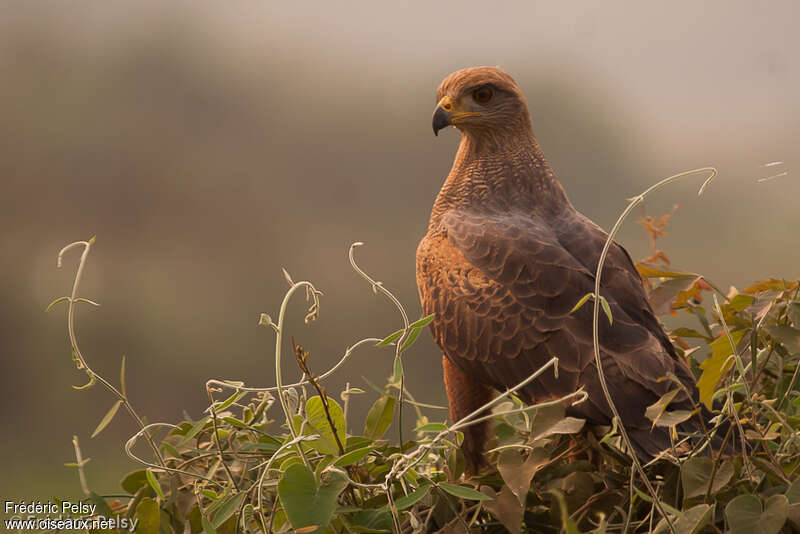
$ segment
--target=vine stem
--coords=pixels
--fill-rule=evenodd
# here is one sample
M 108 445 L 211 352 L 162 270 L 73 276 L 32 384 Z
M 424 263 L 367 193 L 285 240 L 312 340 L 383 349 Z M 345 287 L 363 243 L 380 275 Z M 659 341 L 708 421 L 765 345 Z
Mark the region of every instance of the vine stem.
M 409 328 L 410 324 L 407 313 L 402 305 L 395 295 L 385 288 L 381 282 L 375 280 L 359 267 L 355 261 L 354 254 L 355 248 L 363 245 L 363 242 L 356 242 L 351 245 L 348 253 L 348 257 L 351 265 L 358 275 L 371 284 L 374 292 L 380 291 L 392 302 L 399 311 L 403 320 L 404 326 L 402 336 L 396 341 L 395 360 L 400 360 L 400 366 L 402 371 L 401 349 L 410 332 Z M 404 381 L 405 374 L 403 370 L 400 377 L 400 383 L 398 397 L 398 432 L 401 454 L 404 453 L 403 436 L 403 415 L 404 393 L 405 390 Z
M 73 284 L 71 295 L 67 300 L 69 304 L 68 309 L 68 334 L 75 357 L 90 378 L 90 384 L 96 379 L 119 400 L 139 427 L 146 440 L 152 449 L 160 467 L 166 467 L 163 458 L 150 433 L 145 430 L 145 425 L 128 400 L 127 396 L 122 393 L 106 379 L 92 370 L 79 348 L 75 331 L 75 305 L 78 300 L 77 295 L 84 268 L 91 248 L 95 241 L 94 236 L 87 241 L 80 241 L 69 244 L 62 248 L 57 257 L 57 267 L 61 268 L 64 254 L 71 249 L 83 246 L 84 248 L 80 258 Z
M 319 304 L 318 296 L 320 292 L 308 281 L 293 283 L 284 270 L 284 273 L 291 286 L 285 295 L 280 308 L 277 325 L 273 325 L 276 332 L 275 351 L 275 361 L 276 387 L 279 400 L 287 422 L 291 436 L 293 441 L 297 440 L 298 436 L 293 424 L 293 414 L 291 414 L 284 393 L 284 387 L 282 379 L 281 364 L 281 359 L 283 335 L 283 328 L 286 310 L 289 302 L 293 294 L 300 288 L 305 288 L 313 300 L 313 303 L 309 313 L 306 317 L 306 322 L 315 319 Z M 302 447 L 299 442 L 295 442 L 296 447 L 307 468 L 311 469 L 311 465 Z
M 702 195 L 706 187 L 717 174 L 717 170 L 711 166 L 688 171 L 670 176 L 649 187 L 642 193 L 630 199 L 628 205 L 619 217 L 609 233 L 599 259 L 595 276 L 595 284 L 593 296 L 593 322 L 592 326 L 594 354 L 600 385 L 606 400 L 618 424 L 619 431 L 625 442 L 631 456 L 635 469 L 639 474 L 652 498 L 655 505 L 661 515 L 665 520 L 669 529 L 672 534 L 676 532 L 673 524 L 657 495 L 642 466 L 635 451 L 632 446 L 632 442 L 624 426 L 611 396 L 605 377 L 600 354 L 599 332 L 600 291 L 602 270 L 609 250 L 616 234 L 624 221 L 632 210 L 644 200 L 647 195 L 674 181 L 696 174 L 709 174 L 698 192 L 698 196 Z

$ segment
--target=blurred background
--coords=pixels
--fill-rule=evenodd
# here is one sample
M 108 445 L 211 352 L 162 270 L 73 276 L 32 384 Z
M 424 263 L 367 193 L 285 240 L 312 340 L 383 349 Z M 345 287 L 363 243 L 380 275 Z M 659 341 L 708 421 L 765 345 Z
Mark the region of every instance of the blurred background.
M 529 100 L 536 135 L 576 207 L 608 230 L 629 198 L 664 176 L 696 167 L 715 165 L 721 173 L 701 199 L 696 194 L 701 178 L 674 184 L 646 203 L 647 214 L 659 215 L 680 204 L 662 246 L 678 267 L 704 274 L 723 288 L 771 276 L 794 278 L 800 275 L 798 237 L 800 185 L 800 86 L 798 4 L 789 0 L 761 6 L 746 2 L 594 3 L 407 3 L 211 2 L 4 2 L 0 10 L 0 415 L 1 495 L 21 500 L 79 496 L 71 442 L 73 433 L 81 439 L 89 484 L 96 492 L 117 493 L 119 478 L 136 466 L 123 455 L 123 443 L 136 429 L 124 412 L 94 440 L 88 437 L 114 400 L 101 387 L 75 392 L 86 379 L 71 363 L 64 304 L 45 315 L 48 302 L 69 293 L 79 253 L 69 253 L 62 269 L 55 268 L 60 247 L 96 235 L 80 294 L 103 305 L 78 308 L 76 332 L 87 360 L 116 384 L 122 355 L 127 355 L 128 392 L 133 403 L 149 421 L 175 422 L 186 412 L 198 419 L 207 403 L 203 385 L 208 378 L 243 380 L 254 387 L 274 384 L 272 331 L 256 325 L 260 312 L 276 315 L 286 287 L 281 266 L 296 279 L 309 279 L 325 292 L 319 322 L 306 327 L 302 298 L 292 304 L 288 331 L 311 352 L 311 369 L 320 373 L 337 361 L 346 347 L 362 337 L 381 337 L 402 326 L 395 309 L 352 272 L 345 255 L 352 241 L 367 243 L 356 252 L 360 265 L 397 294 L 414 318 L 420 315 L 414 276 L 414 252 L 427 224 L 430 207 L 451 163 L 459 137 L 453 128 L 434 138 L 430 124 L 436 86 L 452 70 L 479 64 L 500 65 L 514 75 Z M 404 359 L 412 390 L 421 401 L 445 404 L 439 355 L 427 331 Z M 382 386 L 391 368 L 391 349 L 363 349 L 327 386 L 337 392 L 347 380 L 369 391 L 357 404 L 368 407 L 374 397 L 362 377 Z M 619 237 L 635 259 L 649 255 L 648 239 L 632 220 Z M 360 432 L 366 409 L 355 410 L 348 430 Z

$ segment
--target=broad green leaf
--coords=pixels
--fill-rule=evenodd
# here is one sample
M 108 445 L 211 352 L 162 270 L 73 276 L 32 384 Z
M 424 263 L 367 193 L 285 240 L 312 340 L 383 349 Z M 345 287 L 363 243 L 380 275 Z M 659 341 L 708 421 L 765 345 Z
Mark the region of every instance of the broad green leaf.
M 680 389 L 673 389 L 661 396 L 658 401 L 648 406 L 645 411 L 645 416 L 653 422 L 653 427 L 655 427 L 658 421 L 667 408 L 669 404 L 675 397 L 679 393 Z
M 96 493 L 92 491 L 89 495 L 89 499 L 97 506 L 96 510 L 96 514 L 108 518 L 114 517 L 114 513 L 108 503 L 101 496 Z
M 492 500 L 483 504 L 484 507 L 502 523 L 511 534 L 521 534 L 522 530 L 521 525 L 524 514 L 524 505 L 521 505 L 508 486 L 504 486 L 498 494 L 490 486 L 481 486 L 481 492 L 489 496 Z
M 366 419 L 364 433 L 365 437 L 372 439 L 378 439 L 387 431 L 392 422 L 394 414 L 396 399 L 388 396 L 384 396 L 375 401 L 369 411 Z
M 497 467 L 506 485 L 523 507 L 525 504 L 531 481 L 536 472 L 550 461 L 550 452 L 543 447 L 537 447 L 530 451 L 524 461 L 522 454 L 517 450 L 504 450 L 498 455 Z
M 393 525 L 391 514 L 387 508 L 381 508 L 377 509 L 372 509 L 362 510 L 356 513 L 352 518 L 353 525 L 356 532 L 367 533 L 391 533 Z
M 293 528 L 297 529 L 317 525 L 320 532 L 324 532 L 330 522 L 337 505 L 337 498 L 347 485 L 347 481 L 340 473 L 332 472 L 326 473 L 321 484 L 318 485 L 313 473 L 303 464 L 293 464 L 286 469 L 278 484 L 278 493 L 284 509 Z
M 247 494 L 246 492 L 240 492 L 231 497 L 222 505 L 218 509 L 215 515 L 212 523 L 215 528 L 219 528 L 224 522 L 237 512 Z
M 117 400 L 112 406 L 104 416 L 101 420 L 92 434 L 90 438 L 93 438 L 99 434 L 111 421 L 117 412 L 123 401 Z
M 673 278 L 696 277 L 697 274 L 685 272 L 670 268 L 658 265 L 641 262 L 634 265 L 642 278 Z
M 135 515 L 138 522 L 136 534 L 159 534 L 160 520 L 160 512 L 158 504 L 154 499 L 148 498 L 143 498 L 137 506 Z
M 708 337 L 693 329 L 685 327 L 680 327 L 671 331 L 671 335 L 679 337 L 698 338 L 706 339 Z
M 710 458 L 702 456 L 695 456 L 686 461 L 681 467 L 681 479 L 684 495 L 684 499 L 689 499 L 705 495 L 708 493 L 710 479 L 713 468 L 713 462 Z M 725 487 L 734 475 L 734 467 L 732 463 L 726 460 L 719 465 L 715 473 L 711 488 L 711 495 L 713 495 Z
M 724 307 L 726 310 L 737 311 L 741 311 L 747 308 L 753 303 L 754 299 L 753 295 L 748 295 L 740 293 L 732 298 Z
M 120 486 L 127 492 L 134 495 L 140 488 L 148 484 L 145 470 L 138 470 L 127 474 L 122 480 Z
M 800 480 L 794 480 L 787 490 L 786 495 L 789 504 L 792 505 L 796 504 L 800 504 Z
M 772 278 L 757 282 L 747 287 L 740 292 L 750 294 L 754 294 L 766 291 L 781 291 L 793 285 L 784 280 Z
M 490 500 L 490 497 L 474 489 L 463 486 L 443 482 L 439 482 L 438 487 L 450 494 L 459 498 L 469 500 Z
M 585 424 L 585 420 L 563 415 L 565 411 L 564 405 L 559 404 L 548 406 L 543 406 L 536 409 L 533 416 L 530 433 L 533 441 L 555 434 L 573 434 L 581 430 Z
M 341 467 L 349 466 L 363 459 L 377 447 L 374 446 L 369 446 L 357 449 L 356 449 L 341 456 L 334 462 L 334 465 Z
M 318 395 L 308 399 L 305 409 L 308 423 L 306 434 L 319 434 L 320 438 L 307 442 L 309 446 L 323 454 L 339 456 L 339 449 L 334 432 L 326 415 L 322 400 Z M 333 422 L 339 440 L 343 447 L 346 440 L 346 424 L 341 406 L 329 396 L 327 400 L 329 414 Z
M 203 530 L 205 534 L 216 534 L 216 530 L 211 522 L 203 515 L 201 518 L 201 523 L 203 527 Z
M 730 501 L 725 509 L 725 515 L 728 521 L 731 534 L 751 534 L 756 532 L 760 534 L 777 534 L 782 528 L 786 521 L 787 515 L 788 501 L 785 495 L 774 495 L 767 500 L 763 509 L 761 499 L 753 495 L 740 495 Z
M 790 354 L 800 353 L 800 330 L 787 325 L 768 325 L 765 328 L 771 337 L 782 344 Z
M 700 364 L 700 369 L 703 371 L 697 383 L 700 399 L 710 410 L 712 407 L 712 397 L 715 390 L 720 379 L 724 373 L 732 364 L 732 362 L 725 363 L 728 357 L 733 354 L 732 348 L 727 336 L 723 334 L 711 343 L 712 355 Z M 737 330 L 730 333 L 735 345 L 739 343 L 746 331 L 744 330 Z
M 424 484 L 408 495 L 395 499 L 395 505 L 398 510 L 403 510 L 412 506 L 420 501 L 429 493 L 431 486 L 430 484 Z
M 671 516 L 674 530 L 678 534 L 699 534 L 708 523 L 712 517 L 713 507 L 707 504 L 699 504 L 684 512 L 682 516 Z M 668 531 L 668 525 L 662 517 L 653 533 L 660 534 Z

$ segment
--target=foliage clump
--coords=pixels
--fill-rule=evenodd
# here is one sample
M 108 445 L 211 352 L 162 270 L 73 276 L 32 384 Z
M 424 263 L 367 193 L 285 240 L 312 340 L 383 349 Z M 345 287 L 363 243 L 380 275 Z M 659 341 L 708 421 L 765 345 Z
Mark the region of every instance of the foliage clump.
M 320 294 L 310 282 L 295 282 L 284 272 L 290 286 L 277 321 L 263 314 L 259 323 L 275 329 L 277 387 L 251 388 L 240 382 L 209 380 L 206 388 L 211 403 L 202 419 L 145 425 L 128 402 L 123 370 L 119 389 L 92 371 L 78 347 L 74 329 L 74 311 L 80 274 L 93 240 L 77 244 L 85 246 L 69 305 L 69 331 L 75 360 L 89 375 L 91 385 L 100 382 L 118 398 L 94 432 L 99 433 L 123 405 L 142 427 L 125 448 L 144 467 L 125 476 L 121 484 L 128 497 L 105 497 L 89 491 L 76 441 L 82 487 L 101 514 L 139 519 L 138 533 L 333 532 L 539 532 L 596 533 L 627 532 L 755 532 L 774 533 L 800 530 L 800 394 L 797 390 L 800 349 L 800 281 L 769 279 L 723 293 L 701 275 L 675 269 L 661 250 L 636 265 L 649 287 L 654 310 L 663 315 L 691 316 L 692 325 L 671 329 L 671 339 L 697 375 L 701 402 L 717 413 L 717 429 L 726 427 L 725 442 L 738 432 L 750 446 L 736 455 L 722 455 L 709 447 L 710 435 L 685 436 L 675 432 L 675 426 L 693 414 L 669 409 L 670 392 L 647 410 L 654 424 L 672 428 L 673 447 L 643 467 L 644 480 L 628 454 L 619 427 L 587 428 L 582 420 L 565 416 L 565 406 L 585 398 L 582 391 L 552 402 L 527 407 L 509 390 L 492 402 L 493 415 L 477 412 L 460 421 L 446 423 L 440 408 L 415 401 L 404 378 L 402 358 L 432 316 L 412 323 L 393 295 L 363 272 L 350 257 L 355 270 L 399 307 L 405 327 L 386 337 L 358 341 L 329 372 L 314 374 L 315 357 L 292 340 L 293 358 L 304 378 L 295 384 L 283 384 L 280 369 L 284 311 L 293 292 L 304 289 L 311 304 L 307 321 L 317 318 Z M 333 396 L 321 382 L 365 345 L 394 346 L 392 373 L 384 387 L 368 391 L 350 386 Z M 488 453 L 489 467 L 478 474 L 467 474 L 459 444 L 463 427 L 487 417 L 494 423 Z M 351 403 L 372 402 L 364 424 L 349 415 Z M 417 422 L 413 437 L 405 440 L 401 428 L 410 411 Z M 151 448 L 148 461 L 133 454 L 135 444 L 142 437 Z M 394 424 L 399 430 L 399 442 L 385 436 Z M 555 359 L 536 373 L 555 372 Z

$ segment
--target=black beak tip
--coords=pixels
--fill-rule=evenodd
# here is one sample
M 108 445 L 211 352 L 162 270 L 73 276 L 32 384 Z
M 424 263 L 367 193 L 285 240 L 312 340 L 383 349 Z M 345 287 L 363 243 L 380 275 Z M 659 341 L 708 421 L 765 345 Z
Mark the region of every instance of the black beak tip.
M 432 125 L 433 129 L 435 135 L 438 136 L 438 131 L 447 126 L 451 125 L 449 114 L 445 110 L 438 106 L 433 115 Z

